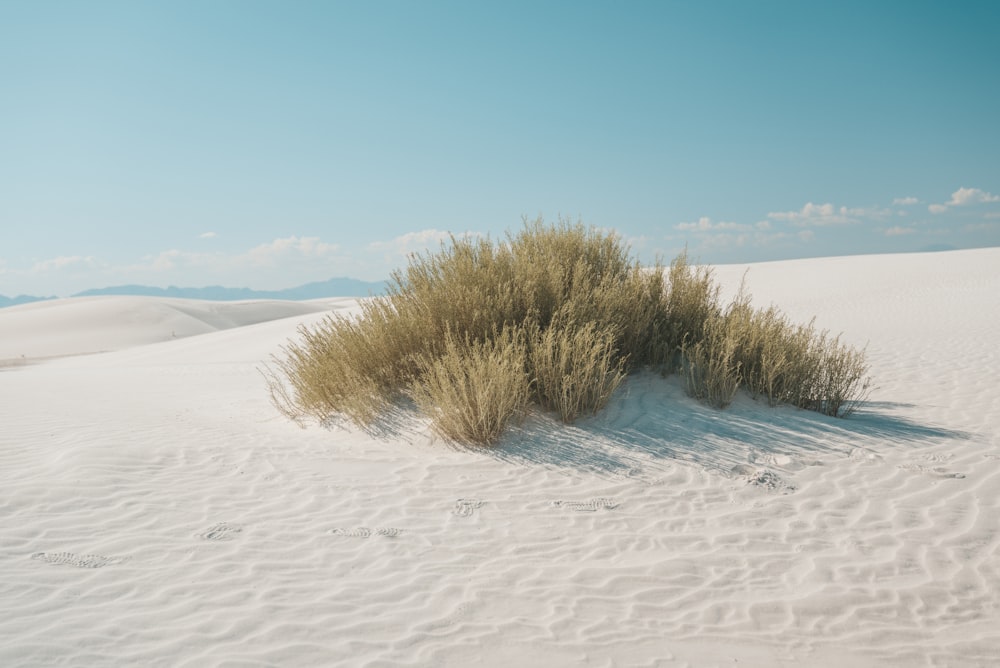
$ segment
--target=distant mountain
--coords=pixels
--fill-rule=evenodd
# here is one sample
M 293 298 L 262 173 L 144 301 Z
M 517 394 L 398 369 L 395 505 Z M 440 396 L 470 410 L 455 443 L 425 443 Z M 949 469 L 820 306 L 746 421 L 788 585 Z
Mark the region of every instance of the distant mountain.
M 247 288 L 230 288 L 219 286 L 197 287 L 188 287 L 184 288 L 173 286 L 162 288 L 138 285 L 127 285 L 88 290 L 72 295 L 77 297 L 112 295 L 149 296 L 226 301 L 257 299 L 303 300 L 332 297 L 365 297 L 384 293 L 387 282 L 367 282 L 349 278 L 334 278 L 327 281 L 311 283 L 296 287 L 275 291 L 255 290 Z
M 3 295 L 0 295 L 0 308 L 46 300 L 51 299 L 55 299 L 55 297 L 40 297 L 25 295 L 20 295 L 13 298 L 9 298 Z
M 247 288 L 229 288 L 218 286 L 194 288 L 184 288 L 173 286 L 165 288 L 137 285 L 127 285 L 87 290 L 71 296 L 75 297 L 100 296 L 108 295 L 149 296 L 227 301 L 258 299 L 301 300 L 334 297 L 363 297 L 384 294 L 388 282 L 369 282 L 348 278 L 334 278 L 327 281 L 311 283 L 283 290 L 271 291 L 254 290 Z M 55 298 L 22 295 L 11 299 L 0 294 L 0 308 Z

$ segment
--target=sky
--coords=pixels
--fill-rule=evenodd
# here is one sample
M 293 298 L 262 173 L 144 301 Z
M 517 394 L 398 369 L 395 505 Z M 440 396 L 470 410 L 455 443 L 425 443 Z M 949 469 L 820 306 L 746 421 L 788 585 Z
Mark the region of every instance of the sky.
M 498 240 L 533 219 L 578 221 L 618 233 L 642 262 L 671 258 L 684 249 L 697 261 L 720 264 L 835 255 L 1000 246 L 1000 2 L 853 1 L 529 2 L 170 0 L 78 1 L 0 0 L 0 293 L 67 296 L 86 289 L 126 284 L 282 288 L 343 276 L 379 281 L 406 264 L 408 254 L 436 249 L 453 234 L 477 234 Z

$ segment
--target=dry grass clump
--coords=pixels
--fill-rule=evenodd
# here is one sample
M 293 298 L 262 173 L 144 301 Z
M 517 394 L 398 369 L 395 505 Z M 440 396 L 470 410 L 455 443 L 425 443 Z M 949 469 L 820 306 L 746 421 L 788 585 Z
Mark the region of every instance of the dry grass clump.
M 863 352 L 841 343 L 839 336 L 831 337 L 827 331 L 817 331 L 813 321 L 805 325 L 793 324 L 773 306 L 759 311 L 751 306 L 749 297 L 743 289 L 723 313 L 712 313 L 703 323 L 701 339 L 684 346 L 683 355 L 689 394 L 718 407 L 725 407 L 732 399 L 738 387 L 745 387 L 753 397 L 764 396 L 772 406 L 787 404 L 833 416 L 846 417 L 869 395 L 871 384 Z
M 664 326 L 661 334 L 664 338 L 663 345 L 672 352 L 671 362 L 674 369 L 681 366 L 684 350 L 698 343 L 704 337 L 706 323 L 720 314 L 719 293 L 720 288 L 713 282 L 711 269 L 707 267 L 694 267 L 690 265 L 685 252 L 678 256 L 669 267 L 663 318 Z
M 399 349 L 393 347 L 393 337 L 389 335 L 391 321 L 378 307 L 378 302 L 366 303 L 364 316 L 355 320 L 339 317 L 326 319 L 312 328 L 299 327 L 300 342 L 289 342 L 283 349 L 285 358 L 273 357 L 274 367 L 266 370 L 272 401 L 281 412 L 300 423 L 309 416 L 322 420 L 331 413 L 343 414 L 357 424 L 369 425 L 390 403 L 395 385 L 393 374 L 399 373 Z
M 693 343 L 682 345 L 682 364 L 689 394 L 717 408 L 724 408 L 730 404 L 741 384 L 741 365 L 737 358 L 739 340 L 733 335 L 731 319 L 712 315 L 703 323 L 701 339 Z
M 792 325 L 775 309 L 755 310 L 744 292 L 723 309 L 709 268 L 690 266 L 684 253 L 669 265 L 643 269 L 615 235 L 563 221 L 548 227 L 539 218 L 499 244 L 486 239 L 454 238 L 438 252 L 412 256 L 407 268 L 393 273 L 387 295 L 362 302 L 360 317 L 333 316 L 310 328 L 301 328 L 299 341 L 288 343 L 264 372 L 275 406 L 296 421 L 339 414 L 362 426 L 371 424 L 400 398 L 408 395 L 431 420 L 434 430 L 451 440 L 491 444 L 532 402 L 567 422 L 602 409 L 627 373 L 636 369 L 683 370 L 690 394 L 720 408 L 729 404 L 740 386 L 774 404 L 787 403 L 832 415 L 846 415 L 868 392 L 864 355 L 809 326 Z
M 509 421 L 522 413 L 528 401 L 530 385 L 524 366 L 525 348 L 522 333 L 512 329 L 507 329 L 494 339 L 474 342 L 469 339 L 458 339 L 449 333 L 446 338 L 442 355 L 421 357 L 418 365 L 422 373 L 421 382 L 413 384 L 411 393 L 418 407 L 431 418 L 434 430 L 447 439 L 483 444 L 494 442 L 504 431 Z
M 533 373 L 535 398 L 541 407 L 558 413 L 563 422 L 570 423 L 582 414 L 594 414 L 604 407 L 625 376 L 626 359 L 619 355 L 616 346 L 616 334 L 614 330 L 600 330 L 594 320 L 581 325 L 574 324 L 552 326 L 543 331 L 539 330 L 532 337 L 528 361 Z

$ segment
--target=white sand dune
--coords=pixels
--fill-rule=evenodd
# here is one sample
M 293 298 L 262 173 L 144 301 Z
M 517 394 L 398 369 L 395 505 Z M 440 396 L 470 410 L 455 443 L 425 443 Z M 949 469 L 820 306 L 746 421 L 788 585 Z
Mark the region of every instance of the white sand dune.
M 314 305 L 247 304 L 239 315 L 167 300 L 87 301 L 0 310 L 0 359 L 119 350 L 6 369 L 0 380 L 0 666 L 837 666 L 994 666 L 1000 652 L 1000 248 L 946 253 L 833 258 L 717 268 L 730 294 L 745 271 L 756 304 L 775 303 L 798 321 L 811 318 L 867 348 L 878 387 L 862 410 L 846 421 L 740 398 L 725 412 L 714 411 L 687 398 L 677 378 L 631 377 L 604 413 L 568 428 L 536 415 L 494 449 L 461 449 L 435 439 L 423 420 L 401 410 L 369 434 L 341 426 L 300 430 L 273 410 L 257 368 L 303 324 L 324 316 Z M 352 301 L 324 305 L 351 309 Z
M 0 309 L 0 364 L 62 356 L 114 351 L 135 346 L 181 338 L 328 310 L 336 305 L 354 301 L 349 299 L 315 300 L 303 302 L 277 301 L 251 301 L 215 302 L 187 299 L 122 296 L 102 296 L 43 301 Z

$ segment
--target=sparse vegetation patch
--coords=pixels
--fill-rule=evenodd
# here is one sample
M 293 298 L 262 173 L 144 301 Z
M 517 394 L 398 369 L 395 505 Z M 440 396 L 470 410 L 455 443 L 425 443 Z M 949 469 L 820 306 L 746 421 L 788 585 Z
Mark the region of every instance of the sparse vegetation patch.
M 690 395 L 721 409 L 729 404 L 740 387 L 774 405 L 785 403 L 834 416 L 847 416 L 867 395 L 870 385 L 864 355 L 810 324 L 794 325 L 775 308 L 755 310 L 744 290 L 724 308 L 710 269 L 690 265 L 684 253 L 667 266 L 641 267 L 616 235 L 564 221 L 548 226 L 539 218 L 498 244 L 486 239 L 454 238 L 438 252 L 412 256 L 408 268 L 393 273 L 387 295 L 363 301 L 360 317 L 331 316 L 316 326 L 300 328 L 299 340 L 289 342 L 264 370 L 273 403 L 287 416 L 299 422 L 339 414 L 362 426 L 370 425 L 397 400 L 409 396 L 442 436 L 460 442 L 491 444 L 533 404 L 567 422 L 602 409 L 628 373 L 641 368 L 682 372 Z

